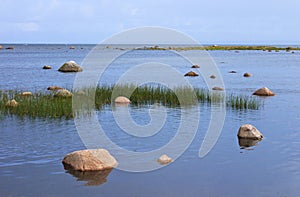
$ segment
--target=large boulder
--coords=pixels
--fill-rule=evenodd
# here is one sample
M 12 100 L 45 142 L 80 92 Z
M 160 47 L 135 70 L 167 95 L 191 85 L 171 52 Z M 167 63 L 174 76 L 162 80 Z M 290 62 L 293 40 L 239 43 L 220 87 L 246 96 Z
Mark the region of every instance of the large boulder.
M 240 138 L 249 139 L 259 140 L 263 138 L 263 136 L 253 125 L 247 124 L 243 124 L 245 125 L 242 125 L 239 129 L 237 136 Z
M 115 99 L 115 103 L 124 104 L 129 104 L 131 102 L 128 98 L 123 96 L 120 96 Z
M 273 96 L 276 94 L 274 93 L 266 87 L 262 87 L 264 88 L 261 88 L 257 90 L 253 93 L 253 95 L 262 96 Z
M 71 97 L 74 95 L 69 91 L 65 89 L 60 89 L 62 90 L 58 90 L 54 95 L 56 97 L 65 97 L 63 98 Z
M 173 162 L 173 159 L 168 156 L 169 155 L 163 154 L 165 155 L 161 155 L 157 161 L 159 163 L 163 165 L 166 164 Z
M 64 166 L 65 169 L 69 169 L 83 171 L 91 171 L 108 170 L 113 168 L 117 166 L 119 164 L 116 160 L 107 150 L 103 149 L 88 149 L 86 150 L 82 150 L 73 152 L 65 156 L 62 162 Z
M 58 71 L 63 72 L 81 72 L 83 70 L 77 63 L 73 61 L 71 61 L 64 63 L 58 70 Z
M 185 76 L 193 77 L 200 76 L 198 74 L 192 71 L 189 72 L 184 75 Z

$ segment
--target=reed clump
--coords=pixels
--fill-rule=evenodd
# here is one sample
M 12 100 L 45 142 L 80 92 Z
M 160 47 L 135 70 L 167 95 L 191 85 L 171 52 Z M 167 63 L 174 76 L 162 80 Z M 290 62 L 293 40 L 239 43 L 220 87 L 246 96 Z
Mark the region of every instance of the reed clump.
M 131 105 L 147 105 L 159 103 L 168 107 L 191 106 L 199 104 L 225 103 L 228 108 L 243 110 L 256 110 L 260 108 L 262 104 L 258 98 L 252 96 L 234 95 L 227 96 L 222 92 L 211 92 L 205 89 L 188 87 L 177 87 L 172 90 L 163 86 L 151 86 L 147 85 L 136 87 L 132 85 L 122 85 L 120 86 L 99 86 L 96 88 L 86 88 L 82 90 L 74 90 L 72 94 L 76 96 L 76 100 L 69 97 L 55 97 L 55 93 L 43 92 L 38 92 L 34 93 L 30 96 L 23 96 L 17 91 L 0 91 L 0 115 L 11 115 L 35 117 L 56 118 L 74 118 L 78 112 L 74 113 L 74 109 L 92 109 L 101 110 L 103 106 L 112 104 L 114 100 L 117 96 L 128 96 L 131 101 Z M 18 103 L 18 107 L 8 107 L 4 105 L 11 99 L 15 99 Z

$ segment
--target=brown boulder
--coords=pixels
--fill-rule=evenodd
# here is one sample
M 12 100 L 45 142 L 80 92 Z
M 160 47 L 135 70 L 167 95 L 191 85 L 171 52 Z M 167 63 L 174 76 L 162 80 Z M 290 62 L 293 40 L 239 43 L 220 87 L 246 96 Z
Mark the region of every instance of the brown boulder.
M 200 76 L 198 74 L 192 71 L 189 72 L 184 75 L 185 76 L 193 77 Z
M 63 72 L 81 72 L 83 70 L 77 63 L 73 61 L 71 61 L 64 63 L 58 70 L 58 71 Z
M 82 150 L 73 152 L 65 156 L 62 162 L 65 168 L 65 169 L 69 169 L 83 171 L 88 171 L 107 170 L 112 169 L 118 165 L 118 163 L 113 156 L 111 156 L 109 152 L 107 150 L 103 149 L 89 149 L 87 150 Z
M 215 79 L 217 77 L 215 75 L 211 75 L 210 77 L 211 79 Z
M 266 87 L 262 87 L 264 88 L 261 88 L 257 90 L 253 93 L 253 95 L 262 96 L 273 96 L 276 94 L 274 93 Z
M 263 138 L 263 136 L 253 125 L 247 124 L 243 124 L 245 125 L 242 125 L 239 129 L 237 136 L 240 138 L 251 139 L 258 140 Z

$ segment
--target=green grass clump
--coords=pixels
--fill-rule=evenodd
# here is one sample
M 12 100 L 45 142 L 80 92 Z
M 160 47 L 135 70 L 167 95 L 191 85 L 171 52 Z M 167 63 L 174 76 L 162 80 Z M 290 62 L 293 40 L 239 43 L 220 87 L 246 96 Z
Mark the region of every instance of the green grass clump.
M 186 87 L 178 87 L 172 90 L 163 86 L 151 86 L 147 85 L 136 87 L 132 85 L 123 85 L 119 86 L 99 86 L 95 89 L 91 88 L 87 88 L 82 90 L 72 91 L 76 95 L 76 99 L 61 97 L 55 97 L 54 93 L 44 92 L 39 92 L 35 93 L 31 96 L 22 96 L 18 91 L 0 91 L 0 116 L 7 115 L 11 115 L 35 117 L 56 118 L 73 118 L 78 112 L 74 113 L 72 107 L 72 101 L 73 103 L 74 110 L 85 109 L 91 110 L 92 109 L 101 110 L 103 106 L 112 104 L 112 101 L 118 96 L 125 96 L 130 97 L 131 105 L 146 105 L 158 103 L 170 107 L 188 106 L 197 105 L 198 103 L 205 104 L 219 104 L 226 103 L 226 106 L 233 109 L 239 109 L 248 110 L 246 109 L 256 110 L 260 108 L 261 102 L 255 97 L 250 96 L 234 95 L 227 96 L 222 92 L 209 91 L 205 89 Z M 19 103 L 18 107 L 5 107 L 6 101 L 14 99 Z

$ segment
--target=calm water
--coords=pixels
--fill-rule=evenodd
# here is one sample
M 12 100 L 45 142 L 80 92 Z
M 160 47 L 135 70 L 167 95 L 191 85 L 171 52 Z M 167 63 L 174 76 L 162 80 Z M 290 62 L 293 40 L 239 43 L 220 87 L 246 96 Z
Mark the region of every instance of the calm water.
M 268 98 L 261 98 L 265 104 L 262 109 L 255 111 L 237 111 L 227 110 L 226 119 L 221 135 L 216 145 L 210 153 L 204 158 L 198 158 L 198 152 L 210 120 L 210 107 L 200 107 L 201 115 L 198 132 L 191 145 L 181 157 L 168 166 L 155 171 L 144 173 L 135 173 L 125 172 L 115 169 L 110 172 L 99 174 L 70 174 L 64 170 L 61 161 L 66 154 L 72 151 L 85 148 L 78 134 L 73 120 L 63 120 L 33 119 L 13 117 L 0 117 L 0 171 L 0 196 L 185 196 L 300 196 L 300 109 L 299 105 L 300 91 L 298 87 L 300 83 L 300 52 L 290 53 L 284 52 L 244 51 L 210 51 L 223 76 L 227 93 L 240 93 L 249 95 L 258 88 L 266 86 L 275 92 L 276 96 Z M 71 50 L 65 45 L 15 45 L 15 50 L 0 50 L 0 90 L 16 89 L 20 90 L 43 91 L 50 85 L 56 85 L 71 88 L 76 74 L 59 73 L 57 70 L 65 61 L 74 60 L 80 64 L 93 46 L 91 45 L 76 45 L 76 50 Z M 168 118 L 162 130 L 156 135 L 148 139 L 138 139 L 124 134 L 114 121 L 111 106 L 106 106 L 99 114 L 99 118 L 103 123 L 103 127 L 111 132 L 107 134 L 112 141 L 129 150 L 144 151 L 155 149 L 165 144 L 173 137 L 180 122 L 180 108 L 167 109 Z M 158 61 L 167 61 L 183 73 L 190 70 L 189 66 L 184 62 L 174 60 L 173 54 L 167 51 L 135 51 L 126 56 L 123 61 L 115 62 L 107 71 L 101 82 L 110 84 L 115 82 L 122 73 L 138 60 L 147 61 L 154 57 Z M 266 137 L 254 147 L 247 149 L 240 149 L 236 135 L 239 125 L 249 123 L 255 125 Z M 138 124 L 145 124 L 149 123 L 148 107 L 131 107 L 130 111 L 133 118 Z M 194 79 L 190 79 L 192 84 L 197 87 L 204 87 L 201 77 Z M 254 77 L 248 78 L 242 77 L 244 72 L 251 72 Z M 42 70 L 42 65 L 51 65 L 53 70 Z M 103 52 L 113 52 L 113 50 L 103 48 Z M 229 74 L 230 70 L 236 70 L 238 74 Z M 194 113 L 193 109 L 187 109 L 187 113 Z M 196 53 L 192 51 L 187 51 L 183 53 Z

